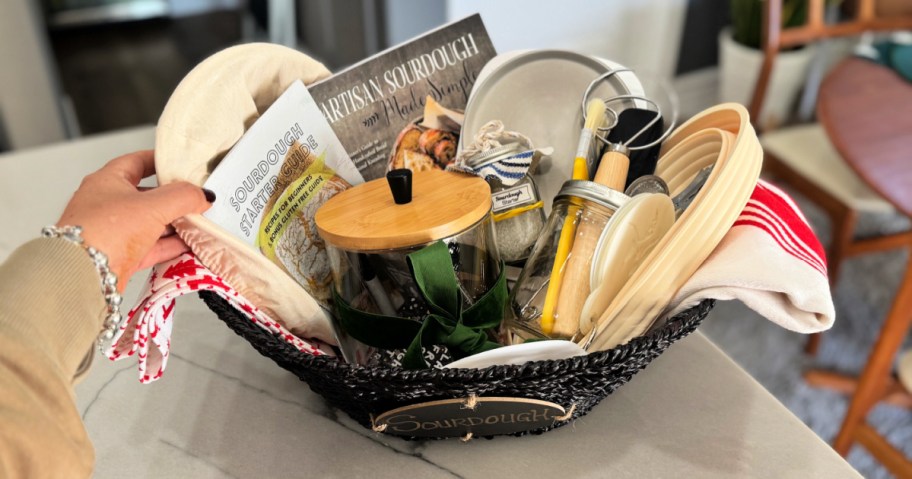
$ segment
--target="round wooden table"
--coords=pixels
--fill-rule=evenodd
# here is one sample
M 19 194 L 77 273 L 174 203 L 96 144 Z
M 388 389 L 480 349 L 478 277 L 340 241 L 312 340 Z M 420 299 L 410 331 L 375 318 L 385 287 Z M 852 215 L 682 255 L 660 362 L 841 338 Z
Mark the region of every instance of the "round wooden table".
M 819 120 L 841 156 L 865 182 L 903 214 L 912 217 L 912 84 L 887 67 L 860 58 L 851 58 L 844 61 L 828 74 L 819 91 L 817 112 Z M 912 262 L 909 263 L 887 317 L 858 382 L 841 429 L 834 443 L 834 448 L 844 456 L 856 440 L 892 470 L 912 475 L 912 463 L 882 438 L 866 421 L 866 416 L 875 405 L 889 395 L 896 399 L 897 394 L 909 395 L 892 376 L 893 362 L 912 324 Z M 905 240 L 896 246 L 912 249 L 912 242 Z
M 819 91 L 817 112 L 819 120 L 841 156 L 873 190 L 880 194 L 905 215 L 912 217 L 912 84 L 887 67 L 860 58 L 851 58 L 844 61 L 828 74 Z

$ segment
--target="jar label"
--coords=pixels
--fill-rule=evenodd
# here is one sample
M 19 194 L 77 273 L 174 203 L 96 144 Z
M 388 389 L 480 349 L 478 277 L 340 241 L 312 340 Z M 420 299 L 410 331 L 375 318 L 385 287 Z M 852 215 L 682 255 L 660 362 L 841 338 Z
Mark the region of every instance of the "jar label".
M 558 421 L 566 420 L 564 408 L 554 403 L 535 399 L 504 397 L 471 397 L 467 398 L 440 400 L 411 405 L 388 411 L 378 416 L 373 422 L 374 430 L 394 435 L 412 437 L 465 437 L 470 433 L 474 437 L 509 434 L 535 430 L 552 426 Z
M 537 201 L 531 184 L 522 184 L 522 185 L 492 193 L 493 212 L 496 213 Z

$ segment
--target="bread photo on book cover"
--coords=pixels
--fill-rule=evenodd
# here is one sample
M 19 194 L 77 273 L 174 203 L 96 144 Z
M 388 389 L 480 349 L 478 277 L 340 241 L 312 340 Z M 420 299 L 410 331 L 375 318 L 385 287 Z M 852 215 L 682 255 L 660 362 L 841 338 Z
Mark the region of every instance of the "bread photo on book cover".
M 444 170 L 455 159 L 461 126 L 464 120 L 464 116 L 461 112 L 443 107 L 430 96 L 425 98 L 424 116 L 408 124 L 400 131 L 391 151 L 387 170 L 406 168 L 416 172 L 435 169 Z

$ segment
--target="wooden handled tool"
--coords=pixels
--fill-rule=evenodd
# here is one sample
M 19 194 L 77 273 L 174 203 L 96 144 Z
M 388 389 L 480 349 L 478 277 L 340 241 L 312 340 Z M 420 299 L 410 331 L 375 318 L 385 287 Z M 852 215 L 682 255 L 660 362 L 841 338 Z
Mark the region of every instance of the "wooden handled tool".
M 574 219 L 576 208 L 571 205 L 560 236 L 554 262 L 549 280 L 549 286 L 547 290 L 540 322 L 542 331 L 545 335 L 552 335 L 556 318 L 554 314 L 558 296 L 563 278 L 564 265 L 572 246 L 575 232 Z M 598 130 L 604 125 L 606 117 L 606 107 L 604 101 L 596 98 L 588 102 L 586 120 L 581 134 L 572 174 L 572 180 L 589 180 L 588 164 Z
M 616 191 L 622 192 L 625 190 L 626 176 L 630 166 L 630 161 L 623 147 L 618 147 L 618 145 L 611 145 L 609 149 L 602 157 L 595 175 L 593 181 L 608 187 Z
M 592 258 L 603 230 L 606 225 L 589 220 L 584 215 L 579 219 L 568 258 L 562 268 L 562 279 L 557 299 L 557 308 L 553 311 L 554 323 L 551 337 L 557 337 L 575 339 L 580 333 L 580 316 L 591 287 L 590 282 Z M 662 124 L 663 117 L 660 106 L 651 99 L 639 94 L 622 94 L 604 100 L 606 107 L 613 112 L 609 107 L 613 103 L 631 100 L 643 102 L 651 106 L 654 113 L 645 123 L 637 122 L 639 129 L 625 140 L 621 138 L 634 129 L 625 125 L 620 125 L 620 116 L 615 113 L 616 122 L 610 131 L 615 132 L 613 141 L 598 138 L 608 144 L 608 150 L 602 157 L 593 181 L 614 190 L 621 192 L 625 190 L 627 175 L 630 168 L 630 153 L 657 147 L 670 133 L 676 121 L 676 108 L 672 108 L 672 117 L 665 132 L 646 144 L 635 146 L 631 144 L 641 137 L 649 133 Z M 585 102 L 596 83 L 606 77 L 601 75 L 595 79 L 586 90 L 583 101 Z M 673 106 L 678 102 L 670 89 L 666 89 L 669 101 Z M 555 286 L 553 281 L 548 290 L 549 296 Z M 631 120 L 635 118 L 629 114 L 624 116 Z
M 554 318 L 552 337 L 572 338 L 579 332 L 580 316 L 584 304 L 590 292 L 590 275 L 592 256 L 605 225 L 599 220 L 593 221 L 587 218 L 585 211 L 579 220 L 572 246 L 564 268 Z M 619 145 L 611 145 L 610 150 L 603 155 L 595 176 L 594 181 L 617 191 L 623 192 L 629 167 L 629 159 L 623 146 Z

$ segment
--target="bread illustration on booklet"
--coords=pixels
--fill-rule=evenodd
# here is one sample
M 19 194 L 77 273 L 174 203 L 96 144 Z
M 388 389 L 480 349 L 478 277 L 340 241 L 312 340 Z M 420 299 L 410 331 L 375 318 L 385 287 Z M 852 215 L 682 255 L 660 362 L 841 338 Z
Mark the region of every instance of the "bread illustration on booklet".
M 205 216 L 264 255 L 297 282 L 312 299 L 327 311 L 331 309 L 332 273 L 324 242 L 318 233 L 314 220 L 317 209 L 333 196 L 363 182 L 363 178 L 345 151 L 302 82 L 294 82 L 257 120 L 226 155 L 204 184 L 217 193 L 217 200 Z
M 425 101 L 424 116 L 408 124 L 398 135 L 391 152 L 388 165 L 388 171 L 399 169 L 408 169 L 416 172 L 436 169 L 443 170 L 455 160 L 461 126 L 464 120 L 464 116 L 461 112 L 443 107 L 430 96 L 427 96 Z
M 257 245 L 264 254 L 275 259 L 282 268 L 308 291 L 319 302 L 329 302 L 331 294 L 332 273 L 325 249 L 325 244 L 317 231 L 314 219 L 317 209 L 331 197 L 351 187 L 347 181 L 325 165 L 325 157 L 318 157 L 311 151 L 296 141 L 289 149 L 283 167 L 279 171 L 274 189 L 264 209 L 267 213 L 261 220 Z M 285 198 L 300 198 L 303 184 L 310 177 L 308 189 L 313 188 L 310 198 L 301 204 L 296 214 L 291 215 L 285 224 L 283 231 L 274 242 L 260 241 L 269 236 L 265 233 L 283 216 L 285 201 L 278 201 Z

